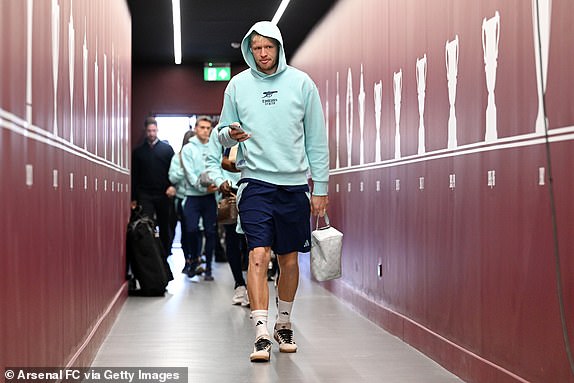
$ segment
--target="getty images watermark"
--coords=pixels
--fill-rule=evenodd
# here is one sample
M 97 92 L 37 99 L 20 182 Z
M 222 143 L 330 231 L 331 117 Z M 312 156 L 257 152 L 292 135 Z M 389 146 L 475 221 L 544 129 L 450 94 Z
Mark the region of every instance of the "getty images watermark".
M 86 368 L 88 367 L 68 368 L 60 368 L 48 367 L 44 368 L 30 367 L 7 367 L 4 372 L 5 382 L 10 383 L 39 382 L 84 383 L 141 383 L 145 382 L 154 383 L 188 383 L 188 371 L 187 367 L 126 367 L 110 367 Z

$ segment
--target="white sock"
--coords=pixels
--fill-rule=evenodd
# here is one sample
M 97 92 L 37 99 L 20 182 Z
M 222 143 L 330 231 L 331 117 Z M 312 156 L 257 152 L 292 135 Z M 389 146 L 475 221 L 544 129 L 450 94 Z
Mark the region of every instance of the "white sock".
M 278 299 L 278 314 L 277 323 L 283 324 L 288 323 L 290 323 L 290 317 L 292 309 L 293 303 L 294 302 L 289 302 L 283 301 L 280 299 Z
M 268 318 L 268 310 L 255 310 L 251 312 L 252 314 L 252 319 L 255 326 L 256 332 L 256 339 L 260 338 L 261 336 L 265 336 L 269 337 L 269 334 L 267 326 Z

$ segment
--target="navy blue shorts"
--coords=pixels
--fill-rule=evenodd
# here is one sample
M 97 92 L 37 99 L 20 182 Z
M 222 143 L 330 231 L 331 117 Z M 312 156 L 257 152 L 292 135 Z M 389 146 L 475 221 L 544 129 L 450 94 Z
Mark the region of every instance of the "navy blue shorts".
M 259 247 L 270 247 L 278 255 L 294 252 L 309 252 L 311 239 L 310 220 L 310 201 L 308 185 L 286 186 L 273 185 L 259 180 L 245 179 L 241 181 L 238 193 L 238 208 L 241 227 L 246 236 L 249 250 Z

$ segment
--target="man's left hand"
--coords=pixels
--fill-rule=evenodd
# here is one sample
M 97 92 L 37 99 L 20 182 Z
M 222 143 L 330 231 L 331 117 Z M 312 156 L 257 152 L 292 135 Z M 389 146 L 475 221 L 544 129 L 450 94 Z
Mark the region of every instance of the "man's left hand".
M 326 213 L 327 208 L 328 204 L 328 196 L 320 196 L 312 195 L 311 200 L 311 214 L 314 216 L 318 216 L 323 217 Z

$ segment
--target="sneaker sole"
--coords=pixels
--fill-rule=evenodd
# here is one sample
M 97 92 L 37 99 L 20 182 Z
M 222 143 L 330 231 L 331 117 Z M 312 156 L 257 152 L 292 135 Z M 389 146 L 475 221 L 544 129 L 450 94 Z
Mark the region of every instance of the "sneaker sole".
M 270 353 L 264 353 L 256 354 L 258 353 L 254 353 L 250 355 L 250 361 L 253 362 L 269 362 L 270 360 Z
M 297 347 L 296 347 L 293 349 L 287 349 L 281 348 L 281 347 L 280 345 L 279 350 L 282 353 L 296 353 L 297 351 Z

